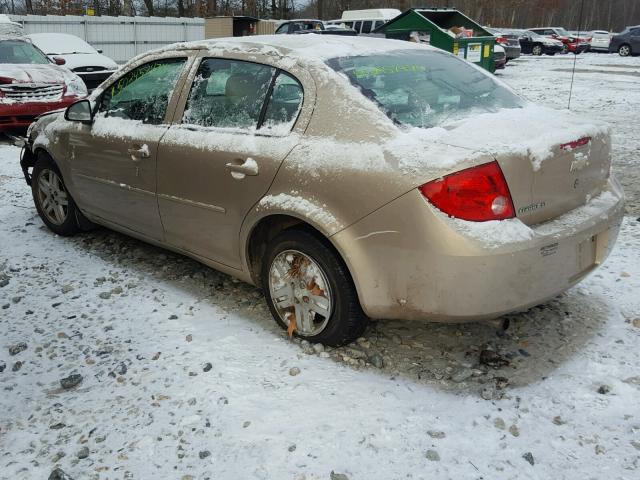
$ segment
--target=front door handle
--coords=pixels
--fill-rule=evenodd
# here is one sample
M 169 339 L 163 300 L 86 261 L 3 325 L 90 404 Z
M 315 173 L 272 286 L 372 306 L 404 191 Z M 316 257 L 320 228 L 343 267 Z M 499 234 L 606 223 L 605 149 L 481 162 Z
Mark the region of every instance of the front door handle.
M 138 161 L 144 158 L 148 158 L 150 155 L 149 149 L 147 145 L 143 144 L 142 146 L 135 148 L 131 148 L 127 150 L 128 153 L 133 161 Z
M 258 165 L 256 161 L 250 157 L 243 161 L 241 159 L 234 162 L 227 163 L 226 166 L 227 169 L 231 174 L 234 179 L 238 180 L 242 179 L 246 176 L 254 176 L 258 175 L 259 171 Z

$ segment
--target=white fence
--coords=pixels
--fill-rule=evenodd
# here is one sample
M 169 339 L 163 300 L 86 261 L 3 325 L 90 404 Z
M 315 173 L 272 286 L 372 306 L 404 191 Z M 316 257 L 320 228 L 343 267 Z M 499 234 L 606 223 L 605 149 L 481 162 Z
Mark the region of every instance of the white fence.
M 83 16 L 21 15 L 10 15 L 11 19 L 22 24 L 26 34 L 35 33 L 69 33 L 82 38 L 96 48 L 119 63 L 123 63 L 140 53 L 174 42 L 200 40 L 204 38 L 204 19 L 200 18 L 139 17 Z

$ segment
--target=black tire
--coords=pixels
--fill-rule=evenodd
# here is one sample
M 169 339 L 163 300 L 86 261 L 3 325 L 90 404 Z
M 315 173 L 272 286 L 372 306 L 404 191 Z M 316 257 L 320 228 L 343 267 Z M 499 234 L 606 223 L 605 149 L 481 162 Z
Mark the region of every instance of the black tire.
M 316 335 L 308 336 L 296 335 L 313 343 L 320 343 L 331 346 L 339 346 L 352 342 L 362 334 L 367 326 L 368 320 L 361 307 L 357 293 L 350 274 L 346 266 L 338 254 L 327 241 L 306 230 L 292 229 L 283 232 L 273 239 L 267 246 L 261 273 L 261 282 L 269 309 L 277 323 L 283 328 L 288 328 L 277 310 L 272 299 L 269 284 L 269 273 L 273 262 L 280 253 L 289 250 L 296 250 L 311 258 L 321 269 L 328 281 L 333 299 L 333 308 L 328 321 L 323 330 Z
M 50 230 L 59 235 L 64 236 L 71 236 L 81 231 L 79 225 L 78 218 L 82 215 L 78 209 L 72 197 L 66 189 L 61 173 L 54 161 L 47 153 L 39 152 L 38 156 L 32 172 L 32 192 L 34 203 L 39 215 L 43 222 Z M 62 220 L 57 222 L 52 219 L 53 214 L 45 212 L 43 208 L 43 198 L 46 194 L 44 189 L 40 182 L 41 178 L 46 181 L 48 176 L 50 178 L 52 172 L 59 180 L 59 186 L 61 191 L 65 193 L 67 202 L 66 209 L 63 209 L 64 214 L 60 213 L 58 217 Z
M 538 44 L 537 44 L 532 47 L 532 54 L 535 56 L 541 56 L 543 53 L 543 49 L 542 45 Z
M 569 49 L 568 45 L 564 44 L 563 43 L 562 52 L 563 54 L 567 54 L 569 53 Z
M 622 44 L 618 49 L 618 54 L 623 57 L 625 57 L 633 55 L 630 45 L 626 44 Z

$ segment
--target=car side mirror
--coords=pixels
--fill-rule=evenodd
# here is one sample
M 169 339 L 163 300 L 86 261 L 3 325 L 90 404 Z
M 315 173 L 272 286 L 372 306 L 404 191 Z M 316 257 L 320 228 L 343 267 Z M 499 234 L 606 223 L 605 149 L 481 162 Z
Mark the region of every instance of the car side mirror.
M 85 99 L 76 102 L 71 105 L 66 109 L 64 117 L 66 120 L 71 121 L 86 123 L 93 123 L 93 111 L 89 100 Z
M 104 53 L 103 52 L 103 50 L 101 49 L 97 49 L 97 52 L 100 54 Z
M 53 57 L 53 60 L 55 64 L 61 66 L 66 64 L 66 60 L 64 58 L 60 57 Z

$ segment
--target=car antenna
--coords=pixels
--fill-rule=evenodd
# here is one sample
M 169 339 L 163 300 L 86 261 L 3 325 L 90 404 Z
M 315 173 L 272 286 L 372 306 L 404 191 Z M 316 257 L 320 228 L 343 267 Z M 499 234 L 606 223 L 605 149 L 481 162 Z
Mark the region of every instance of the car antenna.
M 570 110 L 572 94 L 575 72 L 576 67 L 577 57 L 579 53 L 580 38 L 582 25 L 584 4 L 584 0 L 581 0 L 581 5 L 579 14 L 578 29 L 578 38 L 576 47 L 578 51 L 574 55 L 574 62 L 572 71 L 570 89 L 567 109 Z

